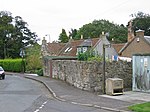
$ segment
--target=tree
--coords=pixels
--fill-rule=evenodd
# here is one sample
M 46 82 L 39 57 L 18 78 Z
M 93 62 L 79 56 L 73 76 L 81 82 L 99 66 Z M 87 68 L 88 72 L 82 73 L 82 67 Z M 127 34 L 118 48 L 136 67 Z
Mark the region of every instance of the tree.
M 1 46 L 0 53 L 0 58 L 5 58 L 6 56 L 9 57 L 9 53 L 8 55 L 7 50 L 9 50 L 8 47 L 11 40 L 11 37 L 10 37 L 14 29 L 13 24 L 12 26 L 13 17 L 12 17 L 10 12 L 9 12 L 4 11 L 0 12 L 0 38 L 1 36 L 0 41 L 0 48 Z
M 77 29 L 71 29 L 71 31 L 69 31 L 69 38 L 72 37 L 73 39 L 77 39 L 75 38 L 77 34 Z
M 40 45 L 36 43 L 36 44 L 33 45 L 27 48 L 26 51 L 27 56 L 26 57 L 27 67 L 27 71 L 31 71 L 35 73 L 35 70 L 39 70 L 42 69 L 42 63 L 40 58 L 41 56 L 41 51 L 40 53 L 41 47 Z
M 134 18 L 133 21 L 132 25 L 133 23 L 133 31 L 139 30 L 140 29 L 145 31 L 145 35 L 149 35 L 150 37 L 150 15 L 142 12 L 139 12 L 135 14 L 132 14 Z
M 79 31 L 78 29 L 77 33 L 75 37 L 75 39 L 80 39 L 81 34 L 82 35 L 84 36 L 84 40 L 85 39 L 90 37 L 91 38 L 99 37 L 102 32 L 104 32 L 108 34 L 109 34 L 108 40 L 109 39 L 111 42 L 112 38 L 114 38 L 114 42 L 117 43 L 123 43 L 127 41 L 127 27 L 123 26 L 125 25 L 120 25 L 114 24 L 106 20 L 95 20 L 91 23 L 83 25 L 80 29 L 79 27 Z
M 65 29 L 62 29 L 62 32 L 59 36 L 59 41 L 63 43 L 67 43 L 69 39 L 69 38 L 66 33 Z
M 31 32 L 29 28 L 28 30 L 27 24 L 20 16 L 12 17 L 12 14 L 9 12 L 5 11 L 1 11 L 0 14 L 0 43 L 0 47 L 3 49 L 0 49 L 0 58 L 15 58 L 19 57 L 20 49 L 33 44 L 38 42 L 36 38 L 37 36 L 36 34 Z

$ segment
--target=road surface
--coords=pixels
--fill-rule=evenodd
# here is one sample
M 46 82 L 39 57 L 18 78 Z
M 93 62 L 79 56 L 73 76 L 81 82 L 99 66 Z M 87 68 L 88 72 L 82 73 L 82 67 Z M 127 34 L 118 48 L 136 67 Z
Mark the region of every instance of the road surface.
M 46 89 L 44 85 L 38 82 L 28 79 L 15 75 L 6 75 L 6 79 L 4 80 L 0 80 L 0 112 L 109 112 L 109 111 L 97 109 L 97 108 L 83 106 L 77 105 L 72 104 L 68 102 L 65 102 L 59 101 L 53 98 L 49 91 Z

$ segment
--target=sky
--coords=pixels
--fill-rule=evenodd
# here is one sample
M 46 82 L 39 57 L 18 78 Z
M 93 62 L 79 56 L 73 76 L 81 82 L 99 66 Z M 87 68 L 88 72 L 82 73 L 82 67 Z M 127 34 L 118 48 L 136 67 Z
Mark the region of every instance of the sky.
M 55 40 L 58 40 L 60 34 L 62 30 L 62 28 L 66 30 L 67 34 L 71 29 L 71 28 L 75 29 L 79 29 L 80 28 L 84 25 L 90 23 L 94 20 L 99 20 L 103 19 L 108 20 L 116 24 L 122 24 L 127 25 L 128 21 L 133 18 L 130 15 L 138 12 L 139 11 L 150 14 L 150 0 L 0 0 L 0 11 L 7 11 L 11 12 L 13 17 L 18 16 L 22 17 L 23 20 L 28 23 L 28 27 L 32 32 L 36 32 L 36 33 L 41 40 L 42 40 L 44 36 L 49 43 L 49 41 L 51 42 Z

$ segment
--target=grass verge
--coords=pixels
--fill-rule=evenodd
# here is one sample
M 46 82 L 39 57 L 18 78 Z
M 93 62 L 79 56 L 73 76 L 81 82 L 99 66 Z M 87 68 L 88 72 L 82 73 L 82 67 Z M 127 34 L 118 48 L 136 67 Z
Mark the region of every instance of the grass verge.
M 150 102 L 145 102 L 147 103 L 138 104 L 128 107 L 129 109 L 135 112 L 150 112 Z

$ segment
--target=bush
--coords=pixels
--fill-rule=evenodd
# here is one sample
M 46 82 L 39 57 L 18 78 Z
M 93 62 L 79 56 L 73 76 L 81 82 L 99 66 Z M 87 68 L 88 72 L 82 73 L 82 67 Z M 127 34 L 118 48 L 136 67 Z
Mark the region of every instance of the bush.
M 88 58 L 88 61 L 95 61 L 99 62 L 103 61 L 103 58 L 98 56 L 94 56 L 96 57 L 92 57 Z
M 88 51 L 84 53 L 79 53 L 78 56 L 78 60 L 83 61 L 96 61 L 100 62 L 104 59 L 103 58 L 99 56 L 92 50 L 91 50 L 89 51 Z
M 83 61 L 87 61 L 88 57 L 87 53 L 79 53 L 78 56 L 78 60 Z
M 36 74 L 40 75 L 38 76 L 43 76 L 43 69 L 39 69 L 39 71 L 38 69 Z
M 0 60 L 0 66 L 2 66 L 3 67 L 5 71 L 14 72 L 21 72 L 23 69 L 22 63 L 22 59 L 3 59 L 5 60 Z M 25 61 L 25 60 L 24 59 L 24 61 Z
M 32 55 L 31 55 L 26 58 L 27 66 L 26 64 L 27 71 L 34 71 L 38 70 L 42 68 L 42 62 L 40 58 L 39 59 L 39 55 L 34 55 L 36 54 Z

